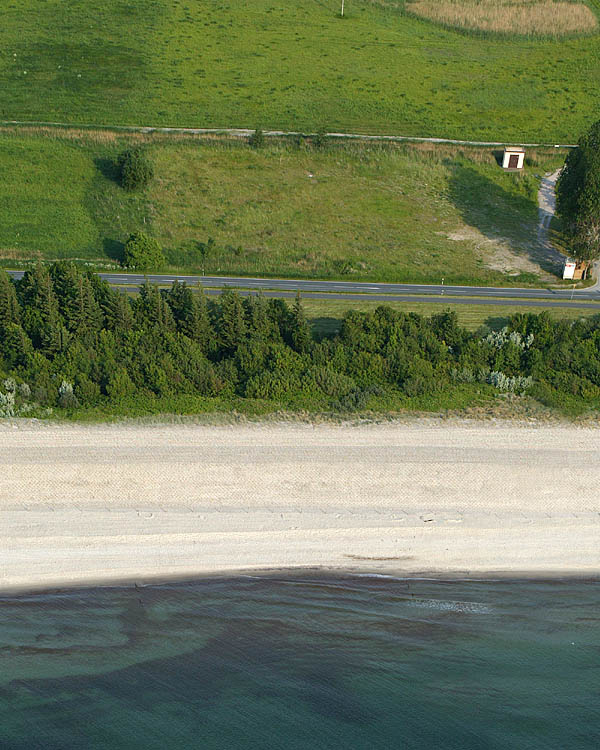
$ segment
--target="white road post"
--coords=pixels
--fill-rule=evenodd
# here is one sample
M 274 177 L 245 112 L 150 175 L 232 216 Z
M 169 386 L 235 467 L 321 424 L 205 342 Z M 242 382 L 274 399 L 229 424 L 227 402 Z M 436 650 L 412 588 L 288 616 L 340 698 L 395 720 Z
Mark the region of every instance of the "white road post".
M 341 15 L 343 18 L 344 14 L 344 0 L 341 0 Z
M 441 295 L 442 297 L 444 294 L 444 277 L 442 277 L 441 284 L 442 284 Z

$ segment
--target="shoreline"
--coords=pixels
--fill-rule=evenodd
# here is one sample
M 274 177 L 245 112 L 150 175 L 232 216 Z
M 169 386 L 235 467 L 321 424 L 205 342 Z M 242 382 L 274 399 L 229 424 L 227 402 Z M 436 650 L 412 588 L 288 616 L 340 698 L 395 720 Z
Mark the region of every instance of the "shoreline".
M 354 424 L 279 422 L 235 424 L 79 425 L 6 422 L 0 425 L 2 476 L 0 484 L 0 596 L 73 588 L 174 582 L 253 575 L 272 576 L 309 573 L 456 580 L 594 579 L 600 576 L 600 515 L 597 505 L 599 430 L 584 426 L 432 419 Z
M 407 583 L 420 581 L 437 582 L 450 585 L 462 583 L 519 584 L 549 583 L 554 584 L 574 582 L 600 584 L 600 571 L 588 574 L 578 571 L 527 572 L 505 571 L 479 572 L 471 574 L 464 571 L 438 573 L 434 571 L 419 571 L 412 573 L 387 573 L 367 572 L 355 569 L 313 566 L 264 569 L 250 568 L 195 573 L 187 576 L 157 574 L 143 579 L 107 579 L 87 580 L 75 583 L 51 582 L 47 585 L 33 586 L 0 587 L 0 602 L 35 597 L 41 598 L 75 594 L 79 592 L 116 589 L 120 590 L 168 587 L 182 587 L 246 579 L 277 582 L 281 580 L 308 583 L 353 581 Z

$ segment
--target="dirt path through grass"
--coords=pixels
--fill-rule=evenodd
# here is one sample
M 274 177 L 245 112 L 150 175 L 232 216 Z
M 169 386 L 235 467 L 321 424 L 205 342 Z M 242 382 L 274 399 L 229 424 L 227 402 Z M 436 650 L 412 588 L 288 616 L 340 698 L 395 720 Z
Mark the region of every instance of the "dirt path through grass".
M 549 234 L 550 223 L 555 213 L 556 207 L 556 196 L 555 192 L 557 180 L 561 170 L 559 169 L 552 173 L 544 175 L 542 179 L 538 194 L 538 212 L 539 216 L 538 235 L 538 242 L 540 249 L 545 255 L 549 263 L 556 265 L 557 272 L 561 269 L 564 262 L 564 256 L 552 245 Z
M 178 135 L 223 135 L 241 138 L 247 138 L 254 133 L 253 129 L 235 127 L 205 128 L 145 126 L 141 125 L 120 125 L 80 124 L 63 122 L 14 120 L 0 120 L 0 127 L 47 128 L 65 129 L 66 128 L 99 131 L 133 133 L 159 133 Z M 576 144 L 534 143 L 512 141 L 495 141 L 463 140 L 440 137 L 430 137 L 407 135 L 390 135 L 344 132 L 325 132 L 325 136 L 330 138 L 369 141 L 409 142 L 443 144 L 480 147 L 518 146 L 532 148 L 577 148 Z M 285 130 L 263 130 L 263 136 L 276 138 L 297 136 L 310 137 L 316 133 Z

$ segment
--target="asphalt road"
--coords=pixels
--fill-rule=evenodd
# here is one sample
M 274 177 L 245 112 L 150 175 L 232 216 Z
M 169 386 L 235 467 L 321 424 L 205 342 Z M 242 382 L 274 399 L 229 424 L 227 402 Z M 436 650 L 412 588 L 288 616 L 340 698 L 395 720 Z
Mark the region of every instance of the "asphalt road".
M 194 276 L 167 274 L 153 275 L 114 273 L 100 273 L 99 276 L 115 287 L 138 288 L 147 278 L 152 284 L 169 285 L 176 280 L 192 285 L 201 284 L 208 289 L 237 288 L 244 290 L 263 290 L 271 296 L 294 296 L 298 290 L 305 296 L 322 299 L 344 299 L 368 296 L 372 299 L 383 301 L 421 301 L 466 304 L 511 304 L 518 305 L 582 307 L 581 301 L 592 302 L 585 307 L 595 307 L 594 303 L 600 302 L 600 288 L 595 287 L 581 290 L 564 289 L 559 290 L 435 285 L 398 284 L 388 283 L 340 281 L 265 279 L 238 277 Z M 23 271 L 8 271 L 14 278 L 21 278 Z M 471 299 L 458 299 L 457 297 L 471 297 Z

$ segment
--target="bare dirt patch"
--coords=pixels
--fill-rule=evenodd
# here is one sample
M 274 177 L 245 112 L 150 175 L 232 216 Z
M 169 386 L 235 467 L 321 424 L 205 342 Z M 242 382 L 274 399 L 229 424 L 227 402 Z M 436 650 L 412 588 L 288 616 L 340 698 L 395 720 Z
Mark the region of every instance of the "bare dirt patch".
M 555 277 L 549 272 L 545 271 L 542 265 L 547 254 L 546 248 L 533 243 L 525 249 L 515 245 L 511 240 L 499 236 L 494 238 L 488 237 L 474 227 L 466 227 L 458 231 L 447 234 L 448 239 L 458 242 L 470 242 L 474 244 L 476 252 L 486 268 L 504 273 L 508 275 L 517 275 L 521 273 L 535 273 L 543 280 L 556 281 Z

